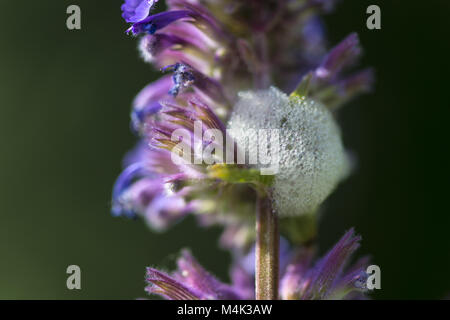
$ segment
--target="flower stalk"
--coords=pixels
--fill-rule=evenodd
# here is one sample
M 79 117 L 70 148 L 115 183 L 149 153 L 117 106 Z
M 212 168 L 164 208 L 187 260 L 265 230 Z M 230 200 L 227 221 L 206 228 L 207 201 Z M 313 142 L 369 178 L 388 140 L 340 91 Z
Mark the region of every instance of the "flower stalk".
M 278 300 L 279 271 L 279 240 L 278 217 L 272 206 L 271 199 L 266 195 L 263 196 L 259 195 L 257 201 L 256 224 L 256 238 L 255 273 L 255 294 L 256 300 Z

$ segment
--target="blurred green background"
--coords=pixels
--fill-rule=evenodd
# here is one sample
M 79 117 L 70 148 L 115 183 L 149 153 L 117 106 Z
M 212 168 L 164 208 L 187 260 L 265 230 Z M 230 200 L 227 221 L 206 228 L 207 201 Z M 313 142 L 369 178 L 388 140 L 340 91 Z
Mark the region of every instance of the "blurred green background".
M 159 74 L 140 60 L 136 48 L 136 40 L 124 34 L 126 25 L 120 17 L 120 0 L 30 1 L 3 1 L 0 19 L 0 292 L 1 299 L 131 299 L 144 296 L 144 267 L 151 265 L 170 267 L 181 247 L 190 247 L 201 262 L 223 279 L 227 279 L 228 254 L 215 246 L 220 229 L 199 229 L 193 219 L 188 219 L 164 234 L 154 234 L 142 222 L 113 218 L 109 213 L 111 187 L 120 170 L 121 157 L 136 141 L 128 129 L 130 104 L 135 94 Z M 352 225 L 364 238 L 359 254 L 371 254 L 382 271 L 382 289 L 372 296 L 379 299 L 442 298 L 450 293 L 449 188 L 448 132 L 449 106 L 448 102 L 450 7 L 448 1 L 346 1 L 340 5 L 334 14 L 326 17 L 332 45 L 352 31 L 359 31 L 365 52 L 363 64 L 373 66 L 377 73 L 376 93 L 359 98 L 344 108 L 340 114 L 345 144 L 358 155 L 358 170 L 327 201 L 325 214 L 320 224 L 321 250 L 326 250 Z M 382 9 L 382 31 L 370 31 L 365 28 L 366 9 L 369 4 L 379 4 Z M 78 4 L 82 11 L 82 31 L 66 30 L 66 9 L 69 4 Z M 82 290 L 66 290 L 66 266 L 78 264 L 82 271 Z

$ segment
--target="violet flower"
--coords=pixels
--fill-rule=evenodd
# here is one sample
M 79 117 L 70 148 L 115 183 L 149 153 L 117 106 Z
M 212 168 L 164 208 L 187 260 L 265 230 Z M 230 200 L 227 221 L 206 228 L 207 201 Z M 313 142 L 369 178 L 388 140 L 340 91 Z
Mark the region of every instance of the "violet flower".
M 269 8 L 262 4 L 255 8 L 255 17 L 259 14 L 268 17 L 263 21 L 244 19 L 245 11 L 235 7 L 227 16 L 221 14 L 213 15 L 209 8 L 192 1 L 173 0 L 167 2 L 169 8 L 166 12 L 150 15 L 146 8 L 152 7 L 148 1 L 126 1 L 123 7 L 125 13 L 142 13 L 136 21 L 125 18 L 128 22 L 133 22 L 132 31 L 137 34 L 143 32 L 148 33 L 141 40 L 140 48 L 144 58 L 165 71 L 173 73 L 171 81 L 168 75 L 149 85 L 136 97 L 132 112 L 132 128 L 141 135 L 143 140 L 155 147 L 169 148 L 174 145 L 170 141 L 171 133 L 181 126 L 185 129 L 187 124 L 179 117 L 187 117 L 204 121 L 210 118 L 223 131 L 225 127 L 225 121 L 230 115 L 233 105 L 237 100 L 237 91 L 252 87 L 254 76 L 269 65 L 275 79 L 283 79 L 278 83 L 282 88 L 284 79 L 290 79 L 292 71 L 296 69 L 297 86 L 302 74 L 313 74 L 308 84 L 311 98 L 326 101 L 331 108 L 344 102 L 360 92 L 369 89 L 372 78 L 370 71 L 365 71 L 346 77 L 341 75 L 345 69 L 355 63 L 360 51 L 358 39 L 354 33 L 326 55 L 324 45 L 324 34 L 318 13 L 330 10 L 332 1 L 308 1 L 297 7 L 278 8 L 283 19 L 272 16 Z M 258 34 L 262 32 L 280 48 L 266 62 L 255 54 L 253 46 L 259 46 L 258 41 L 252 46 L 248 39 L 239 35 L 243 32 Z M 194 100 L 209 110 L 208 116 L 197 117 L 193 105 Z M 214 12 L 225 12 L 222 2 L 217 2 Z M 299 41 L 303 44 L 292 48 L 289 46 Z M 235 25 L 229 22 L 230 16 Z M 205 171 L 200 168 L 202 172 L 204 178 Z M 177 113 L 174 109 L 183 110 Z M 235 226 L 231 229 L 241 229 Z M 278 37 L 281 32 L 284 36 Z
M 122 6 L 124 20 L 131 25 L 127 31 L 139 37 L 139 49 L 144 60 L 168 74 L 148 85 L 136 96 L 131 113 L 131 126 L 140 141 L 136 150 L 126 158 L 123 172 L 117 180 L 113 190 L 112 209 L 114 215 L 141 217 L 155 230 L 163 230 L 189 214 L 194 214 L 202 226 L 221 224 L 225 229 L 219 242 L 237 258 L 251 254 L 251 248 L 255 247 L 256 273 L 248 276 L 242 267 L 233 268 L 233 285 L 224 285 L 201 268 L 189 254 L 184 253 L 177 273 L 168 275 L 153 269 L 148 270 L 149 291 L 174 299 L 245 298 L 276 299 L 278 294 L 285 299 L 321 299 L 349 296 L 356 286 L 363 287 L 363 275 L 359 267 L 348 273 L 342 274 L 343 264 L 357 247 L 359 238 L 348 232 L 328 255 L 311 268 L 312 255 L 307 252 L 284 271 L 279 293 L 277 282 L 280 267 L 278 217 L 282 217 L 281 231 L 289 241 L 304 244 L 316 238 L 316 213 L 325 199 L 348 173 L 349 166 L 334 113 L 336 109 L 357 95 L 371 89 L 373 78 L 372 70 L 352 71 L 361 53 L 358 36 L 354 32 L 329 51 L 320 14 L 331 12 L 337 0 L 273 1 L 226 1 L 167 0 L 167 10 L 156 14 L 151 12 L 157 1 L 126 0 Z M 226 128 L 280 128 L 284 138 L 280 154 L 282 173 L 271 176 L 259 175 L 259 166 L 234 162 L 214 164 L 221 154 L 238 155 L 245 151 L 238 135 L 228 135 Z M 202 137 L 211 130 L 215 130 L 231 140 L 231 145 L 221 145 L 212 136 Z M 198 157 L 197 146 L 215 151 L 207 157 Z M 190 271 L 188 278 L 181 275 L 186 268 Z M 181 128 L 186 135 L 176 136 Z M 248 287 L 255 279 L 257 286 Z
M 172 223 L 176 222 L 190 212 L 199 210 L 195 202 L 190 202 L 185 200 L 185 196 L 191 191 L 190 188 L 184 186 L 179 182 L 189 176 L 188 172 L 172 164 L 170 157 L 169 152 L 154 152 L 141 144 L 136 147 L 133 153 L 126 158 L 126 168 L 119 177 L 114 185 L 112 210 L 113 214 L 117 216 L 121 215 L 133 218 L 141 214 L 153 229 L 160 230 L 164 229 Z
M 127 0 L 121 7 L 122 12 L 123 12 L 122 16 L 127 22 L 134 23 L 144 20 L 149 14 L 151 10 L 154 6 L 158 0 Z
M 313 263 L 313 250 L 303 248 L 299 250 L 294 250 L 280 258 L 287 266 L 282 268 L 281 274 L 280 298 L 284 300 L 316 300 L 333 299 L 364 298 L 367 291 L 365 284 L 367 276 L 365 271 L 368 260 L 363 258 L 350 267 L 345 268 L 354 252 L 358 248 L 361 237 L 354 235 L 353 229 L 347 231 L 334 247 L 321 259 Z M 176 300 L 212 299 L 217 300 L 227 299 L 232 300 L 255 299 L 254 275 L 249 268 L 243 266 L 248 262 L 236 260 L 231 270 L 231 285 L 221 282 L 204 269 L 192 256 L 188 251 L 183 251 L 178 261 L 178 269 L 170 275 L 153 268 L 147 268 L 146 280 L 148 284 L 146 291 L 150 294 L 157 294 L 167 299 Z
M 174 300 L 234 300 L 247 298 L 238 291 L 229 285 L 222 283 L 204 269 L 193 257 L 189 252 L 185 250 L 177 261 L 178 266 L 178 270 L 169 276 L 153 268 L 147 268 L 146 281 L 149 285 L 145 290 L 151 294 L 159 294 L 166 298 Z
M 146 33 L 153 34 L 157 31 L 176 21 L 180 19 L 187 18 L 191 16 L 191 12 L 184 10 L 179 10 L 177 11 L 172 11 L 159 13 L 148 17 L 140 21 L 133 24 L 127 31 L 129 33 L 130 31 L 133 35 L 137 35 L 142 33 Z

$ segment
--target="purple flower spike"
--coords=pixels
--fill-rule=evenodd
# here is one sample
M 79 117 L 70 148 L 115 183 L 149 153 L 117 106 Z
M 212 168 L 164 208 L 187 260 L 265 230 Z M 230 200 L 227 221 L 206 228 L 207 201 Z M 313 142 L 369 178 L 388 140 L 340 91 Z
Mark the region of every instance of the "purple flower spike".
M 124 4 L 121 7 L 122 12 L 122 16 L 126 22 L 131 23 L 135 23 L 141 21 L 146 18 L 149 14 L 151 10 L 158 1 L 159 0 L 125 0 Z
M 331 50 L 331 51 L 326 57 L 321 65 L 315 72 L 316 77 L 320 79 L 332 79 L 339 74 L 340 71 L 345 67 L 350 65 L 354 63 L 361 52 L 361 48 L 359 46 L 359 39 L 357 33 L 352 33 L 339 44 Z
M 170 11 L 164 12 L 149 16 L 143 20 L 133 24 L 126 32 L 132 32 L 134 36 L 142 33 L 146 33 L 153 34 L 157 31 L 180 19 L 192 17 L 192 12 L 187 10 L 176 10 L 174 11 Z
M 240 110 L 232 110 L 246 94 L 257 106 L 259 93 L 272 87 L 283 94 L 273 96 L 274 112 L 290 103 L 317 101 L 329 110 L 334 110 L 358 94 L 370 90 L 373 80 L 372 70 L 350 70 L 361 53 L 358 36 L 352 33 L 330 51 L 321 14 L 331 11 L 339 0 L 263 1 L 205 0 L 166 0 L 166 11 L 156 14 L 151 10 L 159 0 L 122 0 L 122 16 L 129 25 L 127 32 L 139 37 L 139 49 L 142 58 L 156 69 L 170 72 L 147 86 L 136 96 L 131 113 L 131 128 L 140 140 L 140 146 L 126 156 L 123 164 L 124 170 L 117 180 L 113 190 L 112 209 L 114 215 L 142 218 L 153 229 L 160 231 L 193 214 L 203 227 L 221 225 L 224 231 L 219 244 L 231 251 L 234 263 L 231 269 L 231 284 L 224 283 L 203 268 L 189 252 L 183 252 L 178 261 L 178 270 L 169 274 L 150 268 L 147 272 L 148 292 L 170 299 L 254 299 L 256 295 L 255 277 L 261 279 L 255 270 L 255 252 L 261 252 L 252 248 L 258 231 L 254 228 L 257 199 L 262 191 L 270 198 L 277 196 L 270 190 L 283 183 L 282 179 L 266 179 L 253 177 L 259 165 L 228 163 L 243 152 L 246 160 L 251 160 L 227 131 L 236 122 L 231 116 Z M 325 257 L 316 261 L 314 241 L 316 229 L 301 230 L 308 238 L 294 236 L 297 224 L 286 230 L 295 244 L 300 239 L 305 247 L 292 250 L 288 242 L 281 241 L 279 251 L 279 293 L 272 287 L 270 296 L 285 299 L 333 299 L 363 296 L 367 275 L 362 264 L 347 270 L 345 264 L 361 239 L 350 230 Z M 247 127 L 252 124 L 243 117 L 242 126 Z M 284 93 L 290 92 L 289 103 L 285 100 Z M 287 216 L 280 207 L 279 217 Z M 336 145 L 343 151 L 339 138 Z M 275 271 L 270 278 L 275 279 Z

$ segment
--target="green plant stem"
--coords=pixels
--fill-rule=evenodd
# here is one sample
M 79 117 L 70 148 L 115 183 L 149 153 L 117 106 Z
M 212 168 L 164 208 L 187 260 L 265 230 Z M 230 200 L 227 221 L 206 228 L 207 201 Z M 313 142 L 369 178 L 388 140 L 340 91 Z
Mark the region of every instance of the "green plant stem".
M 256 218 L 256 244 L 255 267 L 255 278 L 256 300 L 277 300 L 278 296 L 279 270 L 279 241 L 278 218 L 272 207 L 271 199 L 267 196 L 258 196 Z

